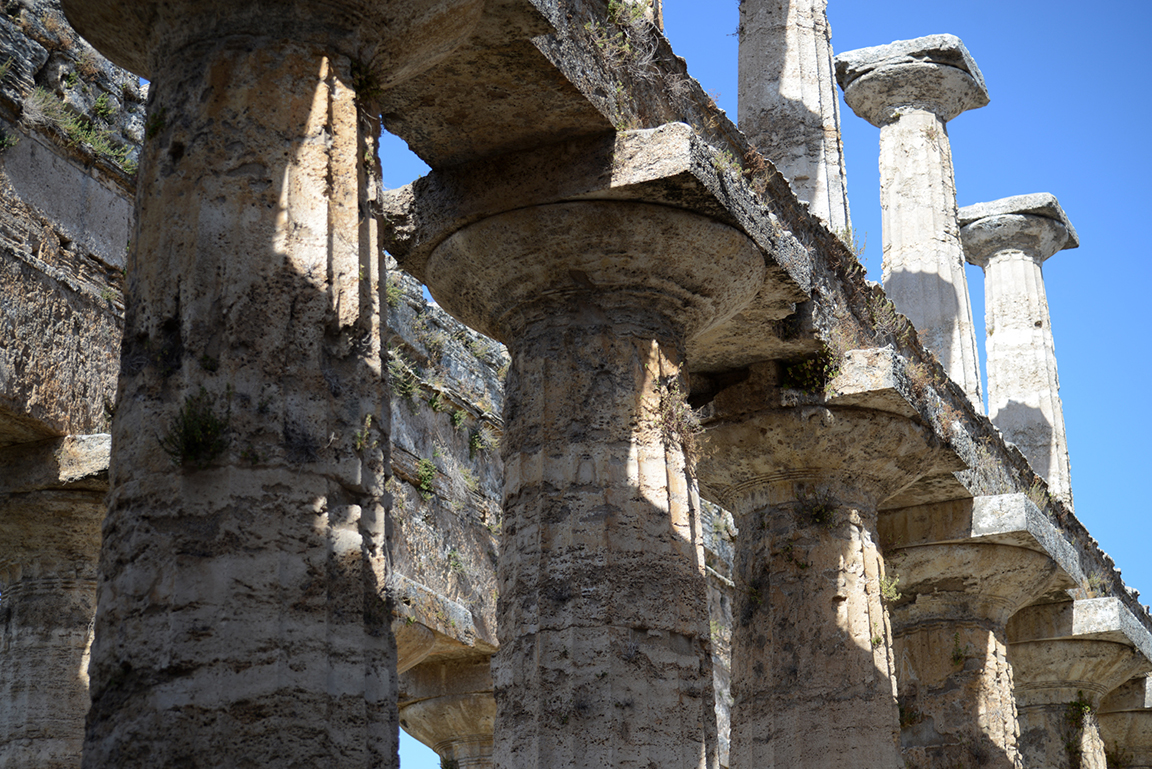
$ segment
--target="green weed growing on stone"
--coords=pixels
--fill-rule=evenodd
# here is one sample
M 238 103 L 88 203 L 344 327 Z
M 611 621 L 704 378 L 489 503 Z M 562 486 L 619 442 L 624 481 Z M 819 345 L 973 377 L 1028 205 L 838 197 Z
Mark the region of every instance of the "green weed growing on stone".
M 399 277 L 395 275 L 391 275 L 387 280 L 385 294 L 386 302 L 391 309 L 398 309 L 400 305 L 403 293 Z
M 687 401 L 687 394 L 676 377 L 662 377 L 655 388 L 658 398 L 655 417 L 665 443 L 681 445 L 687 462 L 694 463 L 698 456 L 699 435 L 703 432 L 698 416 Z
M 468 415 L 466 411 L 462 409 L 456 409 L 449 418 L 454 429 L 458 429 L 463 425 Z
M 1073 769 L 1080 769 L 1083 762 L 1082 742 L 1086 719 L 1094 712 L 1092 706 L 1082 693 L 1078 691 L 1077 698 L 1065 705 L 1061 727 L 1061 734 L 1069 761 L 1069 766 Z
M 422 498 L 426 501 L 430 500 L 434 493 L 434 483 L 437 473 L 436 465 L 431 460 L 425 459 L 421 459 L 418 464 L 417 473 L 418 488 L 419 488 Z
M 954 634 L 954 644 L 951 656 L 951 660 L 954 665 L 958 667 L 963 667 L 968 656 L 968 651 L 967 647 L 961 645 L 959 632 Z
M 214 399 L 203 386 L 197 394 L 188 396 L 164 437 L 159 439 L 160 446 L 178 466 L 194 465 L 198 469 L 204 469 L 224 453 L 229 444 L 228 432 L 231 415 L 227 409 L 222 416 L 216 412 Z
M 882 597 L 886 600 L 892 602 L 898 601 L 902 598 L 902 594 L 897 590 L 897 586 L 901 579 L 899 575 L 887 576 L 889 575 L 880 576 L 879 584 Z
M 111 102 L 108 93 L 102 93 L 93 106 L 93 112 L 99 117 L 104 120 L 110 120 L 116 116 L 116 110 L 115 105 Z
M 7 75 L 11 69 L 11 67 L 14 62 L 14 57 L 10 56 L 4 64 L 0 64 L 0 81 L 2 81 Z
M 419 377 L 398 349 L 393 348 L 389 350 L 388 368 L 390 389 L 393 394 L 406 400 L 410 400 L 419 390 Z

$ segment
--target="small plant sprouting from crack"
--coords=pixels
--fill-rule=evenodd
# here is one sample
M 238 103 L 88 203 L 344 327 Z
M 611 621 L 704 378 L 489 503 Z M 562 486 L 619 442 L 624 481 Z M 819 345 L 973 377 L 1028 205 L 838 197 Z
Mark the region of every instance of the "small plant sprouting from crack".
M 687 394 L 682 387 L 678 377 L 661 377 L 656 387 L 657 401 L 655 419 L 665 443 L 680 445 L 689 464 L 694 463 L 698 457 L 699 437 L 703 430 L 698 416 L 687 401 Z
M 437 473 L 437 469 L 435 465 L 431 460 L 425 459 L 421 459 L 418 464 L 417 473 L 418 488 L 424 501 L 429 501 L 434 494 L 434 483 Z
M 814 494 L 800 496 L 795 503 L 798 513 L 813 524 L 827 528 L 832 528 L 836 522 L 839 506 L 834 498 L 830 494 L 818 492 Z
M 353 437 L 354 449 L 358 453 L 366 449 L 377 448 L 378 442 L 371 439 L 371 429 L 373 418 L 370 414 L 365 416 L 363 426 L 361 430 L 354 433 Z
M 224 453 L 229 444 L 228 432 L 231 412 L 227 409 L 222 417 L 216 413 L 214 399 L 203 386 L 197 394 L 188 396 L 165 436 L 159 439 L 160 446 L 178 466 L 194 465 L 198 469 L 203 470 Z
M 961 645 L 959 632 L 954 634 L 954 643 L 951 655 L 951 660 L 954 665 L 959 668 L 963 667 L 969 655 L 969 648 L 965 645 Z
M 884 575 L 880 577 L 879 583 L 881 595 L 886 601 L 893 602 L 899 601 L 903 595 L 898 591 L 897 586 L 901 579 L 899 575 Z
M 467 411 L 461 409 L 457 409 L 450 415 L 450 421 L 454 429 L 460 429 L 466 420 L 468 415 Z
M 1082 691 L 1078 691 L 1076 698 L 1065 705 L 1061 729 L 1064 745 L 1069 761 L 1069 766 L 1073 769 L 1080 769 L 1083 764 L 1083 750 L 1082 746 L 1086 720 L 1093 714 L 1094 710 L 1091 704 L 1085 697 Z
M 419 389 L 420 384 L 419 377 L 399 350 L 394 348 L 389 350 L 388 370 L 390 390 L 393 394 L 406 400 L 411 400 Z
M 459 553 L 456 549 L 452 549 L 448 555 L 448 560 L 450 569 L 453 573 L 460 574 L 465 574 L 465 567 Z

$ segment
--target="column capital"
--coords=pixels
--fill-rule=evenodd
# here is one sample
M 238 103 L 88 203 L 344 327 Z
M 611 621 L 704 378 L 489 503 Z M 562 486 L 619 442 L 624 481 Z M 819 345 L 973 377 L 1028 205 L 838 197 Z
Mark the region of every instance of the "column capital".
M 457 230 L 434 250 L 427 264 L 425 282 L 440 305 L 473 328 L 506 343 L 521 325 L 555 315 L 555 303 L 572 300 L 586 308 L 615 306 L 644 323 L 630 308 L 642 307 L 660 315 L 687 339 L 735 315 L 761 288 L 766 273 L 764 257 L 751 239 L 733 227 L 685 210 L 629 201 L 591 201 L 542 205 L 500 213 Z
M 989 101 L 987 89 L 981 72 L 963 43 L 952 34 L 934 35 L 841 53 L 835 57 L 836 77 L 845 94 L 845 101 L 856 114 L 878 127 L 893 121 L 906 109 L 922 109 L 932 112 L 945 122 L 968 110 L 985 106 Z
M 1041 263 L 1061 250 L 1079 248 L 1078 234 L 1055 197 L 1047 192 L 1009 197 L 959 208 L 958 216 L 966 261 L 984 268 L 993 256 L 1004 251 L 1020 251 Z

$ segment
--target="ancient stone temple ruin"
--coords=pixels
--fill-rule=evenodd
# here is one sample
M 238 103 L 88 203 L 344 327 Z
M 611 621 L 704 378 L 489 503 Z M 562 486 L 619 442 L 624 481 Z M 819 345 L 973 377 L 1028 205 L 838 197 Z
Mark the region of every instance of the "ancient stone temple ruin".
M 988 102 L 984 77 L 960 39 L 943 34 L 833 55 L 824 0 L 742 0 L 740 127 L 734 126 L 692 78 L 661 32 L 661 3 L 648 0 L 259 0 L 4 0 L 0 37 L 0 766 L 14 769 L 188 767 L 396 767 L 398 727 L 434 749 L 447 767 L 886 767 L 1152 767 L 1152 617 L 1076 517 L 1041 263 L 1079 238 L 1055 196 L 1037 192 L 957 209 L 947 121 Z M 852 249 L 836 87 L 852 111 L 880 128 L 885 284 L 869 283 Z M 384 129 L 400 136 L 433 170 L 406 188 L 383 190 L 377 140 Z M 965 261 L 986 272 L 988 415 L 985 411 Z

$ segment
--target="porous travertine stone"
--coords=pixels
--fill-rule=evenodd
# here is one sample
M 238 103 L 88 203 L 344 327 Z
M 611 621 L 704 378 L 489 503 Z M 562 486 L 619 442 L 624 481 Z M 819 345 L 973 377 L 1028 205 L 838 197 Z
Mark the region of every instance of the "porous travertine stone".
M 415 668 L 404 675 L 401 685 L 405 695 L 399 705 L 401 724 L 405 730 L 430 747 L 440 756 L 442 765 L 466 769 L 492 769 L 493 737 L 496 710 L 489 656 L 482 656 L 430 661 Z
M 0 765 L 9 769 L 73 769 L 79 765 L 88 705 L 88 657 L 92 636 L 101 522 L 104 516 L 109 450 L 108 436 L 81 436 L 0 451 Z
M 1020 725 L 1020 749 L 1025 767 L 1052 767 L 1056 769 L 1106 769 L 1105 751 L 1096 713 L 1105 695 L 1133 677 L 1152 670 L 1152 640 L 1146 627 L 1116 598 L 1098 598 L 1030 606 L 1017 613 L 1008 623 L 1009 659 L 1015 673 L 1015 686 Z
M 1114 763 L 1127 769 L 1152 769 L 1152 678 L 1142 676 L 1133 679 L 1116 689 L 1101 702 L 1097 715 L 1101 735 L 1108 755 L 1114 759 Z
M 742 233 L 706 218 L 672 208 L 625 202 L 590 202 L 539 206 L 490 217 L 456 232 L 430 255 L 426 276 L 430 291 L 444 309 L 507 345 L 512 359 L 507 381 L 503 454 L 505 469 L 503 542 L 500 555 L 499 648 L 494 666 L 498 722 L 494 762 L 505 769 L 545 767 L 716 766 L 716 737 L 699 503 L 685 450 L 685 386 L 680 372 L 686 338 L 729 316 L 750 300 L 764 278 L 764 257 Z
M 701 480 L 736 517 L 739 533 L 733 576 L 738 591 L 733 609 L 732 717 L 731 766 L 901 767 L 895 673 L 889 623 L 882 596 L 886 568 L 877 543 L 877 508 L 881 501 L 934 470 L 945 452 L 930 431 L 903 415 L 874 409 L 812 405 L 721 418 L 708 426 L 708 452 L 700 467 Z
M 946 123 L 964 111 L 984 106 L 989 101 L 982 76 L 961 41 L 950 35 L 937 35 L 839 54 L 836 58 L 836 73 L 846 101 L 856 114 L 880 128 L 880 166 L 883 233 L 883 283 L 891 302 L 915 325 L 928 349 L 935 353 L 951 378 L 962 387 L 978 410 L 983 408 L 976 341 L 957 218 L 954 172 Z
M 959 220 L 966 258 L 985 271 L 985 315 L 989 417 L 1009 441 L 1017 445 L 1039 475 L 1045 478 L 1051 493 L 1071 508 L 1073 500 L 1067 442 L 1052 331 L 1041 265 L 1059 250 L 1079 247 L 1078 236 L 1054 196 L 1046 193 L 1010 197 L 959 209 Z
M 880 538 L 900 596 L 890 607 L 895 647 L 901 714 L 901 749 L 905 760 L 918 767 L 946 769 L 990 766 L 1019 769 L 1018 728 L 1011 667 L 1007 659 L 1006 624 L 1010 616 L 1051 589 L 1058 569 L 1057 560 L 1044 546 L 1057 537 L 1055 529 L 1025 495 L 1017 494 L 939 503 L 887 511 L 881 514 Z
M 827 0 L 748 0 L 740 3 L 739 94 L 739 126 L 752 143 L 787 178 L 798 198 L 809 203 L 810 210 L 836 232 L 849 232 L 851 228 L 839 114 L 839 103 L 834 76 L 830 28 L 826 14 Z
M 136 767 L 178 764 L 396 766 L 395 661 L 386 584 L 384 485 L 388 472 L 388 406 L 382 382 L 377 234 L 369 212 L 379 124 L 358 103 L 358 92 L 410 76 L 452 49 L 482 9 L 466 0 L 370 6 L 364 3 L 284 4 L 83 2 L 65 3 L 74 25 L 109 56 L 151 77 L 148 135 L 138 180 L 137 225 L 129 258 L 124 345 L 113 435 L 112 488 L 103 549 L 84 766 Z M 198 448 L 187 434 L 214 421 L 225 426 L 220 440 Z

